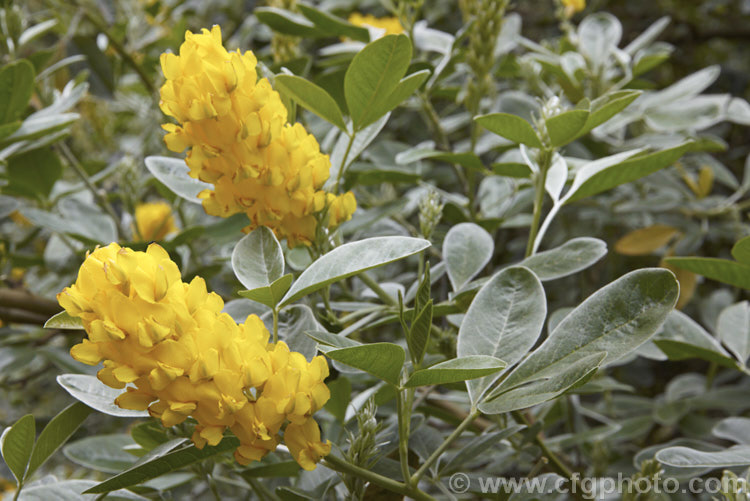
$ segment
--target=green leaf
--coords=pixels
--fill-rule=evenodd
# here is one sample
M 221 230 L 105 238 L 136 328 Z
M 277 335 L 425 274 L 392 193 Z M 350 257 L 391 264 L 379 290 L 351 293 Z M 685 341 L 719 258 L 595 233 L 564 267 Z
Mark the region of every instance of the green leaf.
M 273 309 L 278 303 L 291 286 L 293 279 L 293 274 L 290 273 L 281 277 L 268 286 L 247 290 L 239 291 L 239 295 L 251 300 L 265 305 Z
M 750 357 L 750 303 L 743 301 L 723 309 L 718 317 L 716 331 L 718 337 L 731 352 L 736 356 L 740 363 L 744 365 Z
M 312 38 L 318 38 L 327 36 L 327 33 L 319 29 L 304 17 L 286 10 L 274 7 L 256 7 L 253 12 L 257 19 L 268 26 L 275 31 L 284 34 Z
M 25 501 L 96 501 L 98 496 L 90 495 L 85 495 L 81 492 L 97 484 L 92 480 L 64 480 L 51 483 L 35 484 L 25 488 L 18 500 Z M 149 498 L 144 497 L 129 491 L 123 489 L 111 493 L 105 498 L 109 501 L 148 501 Z
M 674 276 L 669 270 L 653 268 L 634 271 L 607 285 L 593 294 L 561 321 L 543 344 L 524 360 L 500 385 L 490 397 L 549 377 L 549 383 L 534 383 L 544 385 L 545 392 L 554 393 L 554 383 L 561 374 L 565 373 L 572 377 L 584 370 L 586 364 L 570 368 L 584 358 L 591 366 L 603 351 L 607 354 L 602 363 L 611 363 L 630 353 L 653 336 L 665 320 L 677 301 L 679 288 Z
M 712 434 L 717 437 L 724 439 L 729 440 L 741 445 L 750 445 L 750 418 L 742 417 L 728 417 L 716 424 L 712 430 Z
M 4 139 L 15 132 L 21 127 L 22 123 L 20 120 L 16 120 L 16 121 L 0 125 L 0 140 Z
M 750 235 L 738 241 L 733 247 L 731 251 L 733 258 L 737 261 L 743 264 L 750 265 Z
M 546 313 L 546 303 L 544 291 L 538 278 L 528 268 L 512 267 L 503 270 L 491 278 L 479 291 L 470 306 L 460 326 L 457 343 L 457 353 L 460 358 L 476 355 L 492 356 L 503 360 L 510 366 L 519 361 L 536 342 L 542 330 Z M 496 375 L 467 383 L 470 396 L 473 403 L 478 403 L 482 394 L 500 375 Z
M 305 333 L 312 331 L 323 331 L 324 327 L 319 323 L 314 312 L 309 306 L 302 304 L 292 305 L 282 310 L 279 320 L 279 329 L 280 339 L 286 343 L 290 350 L 298 352 L 304 355 L 309 362 L 318 353 L 317 343 Z
M 505 113 L 495 113 L 486 115 L 479 116 L 474 119 L 477 123 L 493 133 L 517 143 L 524 144 L 531 147 L 537 148 L 541 148 L 542 144 L 534 128 L 524 119 L 516 115 Z
M 58 20 L 54 19 L 48 19 L 48 20 L 32 25 L 21 34 L 18 38 L 18 45 L 20 47 L 30 42 L 45 33 L 58 24 Z
M 33 65 L 27 59 L 21 59 L 3 66 L 0 70 L 0 123 L 4 124 L 18 120 L 26 109 L 34 89 L 34 83 L 35 73 Z
M 72 404 L 62 411 L 49 422 L 42 431 L 33 448 L 26 476 L 28 478 L 51 456 L 64 444 L 83 423 L 88 416 L 92 412 L 91 408 L 79 402 Z
M 283 276 L 284 267 L 284 258 L 281 246 L 272 231 L 264 226 L 259 226 L 240 240 L 234 248 L 231 259 L 232 267 L 236 277 L 248 289 L 254 289 L 268 286 Z
M 428 259 L 426 260 L 424 273 L 414 296 L 414 310 L 418 312 L 422 310 L 425 305 L 430 301 L 432 284 L 431 267 Z M 409 297 L 409 293 L 407 291 L 407 301 Z
M 249 479 L 262 478 L 293 477 L 299 474 L 301 469 L 298 463 L 292 460 L 293 461 L 282 461 L 266 464 L 261 463 L 259 466 L 255 466 L 241 471 L 240 475 L 244 478 L 251 478 Z
M 85 203 L 77 198 L 69 197 L 62 200 L 58 205 L 62 217 L 65 221 L 74 226 L 70 234 L 80 240 L 85 242 L 90 241 L 99 244 L 108 245 L 110 242 L 117 241 L 117 228 L 113 218 L 100 209 L 95 204 Z
M 96 471 L 115 474 L 132 467 L 138 458 L 126 451 L 124 447 L 136 445 L 129 434 L 118 434 L 98 435 L 84 438 L 66 445 L 63 450 L 65 457 L 77 464 Z
M 283 298 L 281 306 L 286 305 L 329 284 L 357 274 L 370 269 L 390 263 L 417 253 L 429 247 L 431 242 L 423 239 L 397 236 L 399 237 L 375 237 L 345 244 L 320 257 L 304 271 Z
M 341 111 L 335 101 L 325 90 L 313 83 L 301 77 L 292 75 L 282 75 L 275 76 L 274 82 L 277 89 L 290 97 L 299 104 L 313 113 L 344 131 L 346 130 L 346 126 Z
M 470 380 L 490 375 L 498 372 L 505 368 L 507 364 L 503 361 L 495 357 L 484 355 L 470 355 L 449 360 L 442 362 L 425 369 L 415 371 L 407 381 L 404 387 L 412 387 L 453 383 Z
M 66 311 L 63 311 L 51 317 L 45 322 L 44 327 L 45 328 L 65 330 L 83 330 L 84 328 L 82 321 L 79 317 L 70 316 Z
M 4 137 L 0 143 L 3 146 L 23 140 L 29 141 L 44 136 L 54 137 L 53 133 L 63 130 L 77 120 L 80 116 L 76 113 L 69 113 L 45 114 L 42 110 L 31 115 L 22 122 L 21 126 L 8 136 Z M 49 144 L 47 141 L 33 146 L 34 149 Z
M 57 376 L 57 381 L 71 396 L 90 407 L 100 412 L 110 415 L 120 417 L 149 417 L 148 412 L 123 409 L 115 405 L 114 400 L 124 391 L 110 388 L 93 376 L 81 374 L 64 374 Z
M 387 35 L 368 44 L 354 57 L 347 70 L 344 82 L 345 96 L 355 132 L 372 123 L 389 111 L 385 108 L 388 98 L 395 90 L 408 68 L 412 53 L 411 41 L 404 35 Z
M 552 281 L 576 273 L 593 265 L 607 254 L 607 246 L 604 241 L 589 237 L 578 237 L 570 240 L 558 247 L 535 254 L 521 261 L 518 265 L 526 267 L 533 271 L 541 281 Z
M 663 449 L 656 453 L 655 457 L 659 462 L 670 466 L 690 468 L 701 467 L 709 468 L 713 469 L 739 467 L 750 465 L 750 446 L 739 446 L 717 452 L 705 452 L 685 447 L 678 446 Z
M 477 457 L 481 457 L 488 449 L 501 440 L 507 438 L 524 429 L 525 425 L 514 425 L 506 427 L 500 431 L 479 435 L 461 447 L 459 451 L 453 456 L 447 459 L 447 462 L 441 462 L 439 470 L 441 475 L 455 471 L 459 471 L 465 463 L 476 460 Z
M 695 273 L 717 281 L 737 287 L 750 290 L 750 265 L 746 265 L 738 262 L 716 258 L 704 257 L 671 257 L 664 260 L 669 265 Z
M 153 419 L 151 420 L 142 422 L 132 427 L 130 431 L 133 441 L 145 449 L 149 451 L 169 440 L 165 429 L 158 420 Z
M 660 333 L 655 337 L 654 342 L 659 349 L 671 360 L 682 360 L 692 358 L 698 358 L 710 361 L 729 368 L 736 368 L 737 364 L 724 349 L 719 342 L 696 322 L 682 312 L 675 310 L 668 317 Z
M 213 185 L 201 181 L 193 178 L 189 174 L 190 170 L 184 160 L 180 159 L 158 156 L 150 156 L 145 158 L 145 164 L 148 170 L 162 183 L 174 193 L 184 199 L 193 203 L 200 204 L 201 200 L 197 198 L 198 194 L 204 190 L 213 188 Z
M 604 66 L 610 55 L 616 49 L 622 34 L 622 26 L 618 19 L 610 13 L 598 12 L 585 17 L 578 27 L 578 37 L 579 49 L 581 53 L 593 67 L 593 71 L 599 71 Z
M 391 93 L 386 97 L 379 99 L 373 106 L 383 114 L 391 111 L 412 95 L 417 89 L 421 87 L 430 75 L 430 71 L 425 69 L 411 74 L 401 79 Z
M 431 149 L 423 149 L 419 148 L 405 151 L 396 155 L 396 162 L 401 165 L 408 165 L 423 159 L 430 159 L 445 162 L 451 164 L 457 164 L 472 170 L 485 171 L 484 165 L 478 155 L 470 152 L 447 152 Z
M 205 460 L 211 457 L 233 450 L 239 446 L 239 440 L 234 437 L 226 437 L 216 446 L 207 446 L 199 450 L 193 445 L 165 454 L 154 459 L 137 465 L 89 489 L 84 493 L 103 493 L 139 484 L 165 474 Z
M 420 364 L 424 358 L 425 353 L 429 340 L 433 314 L 433 303 L 430 298 L 414 320 L 407 334 L 407 344 L 409 348 L 410 357 L 415 364 Z
M 369 42 L 369 31 L 364 27 L 356 26 L 341 18 L 302 3 L 298 3 L 297 7 L 304 16 L 315 24 L 316 27 L 330 36 L 336 36 L 347 37 L 365 43 Z
M 552 199 L 554 204 L 558 204 L 560 196 L 568 178 L 568 166 L 566 161 L 559 153 L 555 152 L 552 157 L 552 162 L 547 172 L 547 176 L 545 182 L 545 189 Z
M 598 160 L 585 165 L 578 170 L 570 189 L 563 199 L 563 203 L 568 203 L 606 191 L 614 187 L 645 177 L 673 164 L 690 148 L 691 143 L 684 143 L 678 146 L 648 154 L 627 158 L 638 151 L 631 151 Z M 617 162 L 612 163 L 615 158 Z
M 606 352 L 595 352 L 581 358 L 563 367 L 553 376 L 549 376 L 523 384 L 501 393 L 495 397 L 496 392 L 486 401 L 479 404 L 479 409 L 486 414 L 498 414 L 514 410 L 527 408 L 553 399 L 570 389 L 585 383 L 596 371 L 606 357 Z
M 494 242 L 492 237 L 486 230 L 474 223 L 461 223 L 452 227 L 445 236 L 442 250 L 449 279 L 454 290 L 459 290 L 482 270 L 490 260 L 494 251 Z
M 494 173 L 501 176 L 517 178 L 528 178 L 531 176 L 532 172 L 528 165 L 524 163 L 506 162 L 501 163 L 493 163 L 491 167 Z
M 374 123 L 366 127 L 355 134 L 350 148 L 349 143 L 351 139 L 349 135 L 340 133 L 332 152 L 330 156 L 331 168 L 329 178 L 324 187 L 325 189 L 332 190 L 338 176 L 339 168 L 343 166 L 344 170 L 370 145 L 384 127 L 390 117 L 390 113 L 386 113 Z
M 591 103 L 590 112 L 585 124 L 576 134 L 576 138 L 580 137 L 613 117 L 622 111 L 641 95 L 641 91 L 626 90 L 624 91 L 619 91 L 599 97 Z
M 581 109 L 572 109 L 547 119 L 545 123 L 552 147 L 560 147 L 566 145 L 577 137 L 579 132 L 584 126 L 589 116 L 589 111 Z
M 326 346 L 331 346 L 337 348 L 344 348 L 357 346 L 361 346 L 363 344 L 344 336 L 323 331 L 307 331 L 305 334 L 319 343 Z
M 346 411 L 351 400 L 352 388 L 350 380 L 345 377 L 340 377 L 327 383 L 330 391 L 331 397 L 325 405 L 325 409 L 333 415 L 340 423 L 344 423 L 346 419 Z
M 29 414 L 22 417 L 15 424 L 10 427 L 5 429 L 0 439 L 0 451 L 7 465 L 17 480 L 19 486 L 23 481 L 35 439 L 35 421 L 33 416 Z
M 58 156 L 48 147 L 28 151 L 22 154 L 11 157 L 7 164 L 7 172 L 8 184 L 3 190 L 8 193 L 43 199 L 49 195 L 55 183 L 62 176 L 63 168 Z
M 398 345 L 383 342 L 367 344 L 346 348 L 326 351 L 325 355 L 331 359 L 361 370 L 389 383 L 397 386 L 399 382 L 399 377 L 405 361 L 405 351 Z
M 639 76 L 668 60 L 674 50 L 674 46 L 663 42 L 659 42 L 638 52 L 634 58 L 634 62 L 632 72 L 633 77 Z

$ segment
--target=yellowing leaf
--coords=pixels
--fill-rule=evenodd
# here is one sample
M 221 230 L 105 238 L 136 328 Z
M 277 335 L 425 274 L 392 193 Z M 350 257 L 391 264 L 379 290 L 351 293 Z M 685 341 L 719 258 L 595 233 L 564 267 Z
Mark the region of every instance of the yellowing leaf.
M 698 191 L 696 194 L 698 198 L 703 198 L 710 194 L 711 190 L 713 186 L 714 177 L 714 173 L 713 169 L 709 166 L 702 166 L 699 172 L 698 184 Z
M 681 269 L 670 265 L 662 260 L 660 266 L 673 272 L 678 280 L 680 287 L 680 293 L 679 298 L 676 304 L 676 309 L 681 309 L 690 302 L 694 294 L 697 283 L 697 275 L 690 271 Z
M 617 241 L 614 247 L 617 253 L 632 256 L 647 255 L 666 245 L 673 237 L 679 233 L 679 229 L 665 225 L 653 225 L 648 227 L 632 231 L 627 234 Z

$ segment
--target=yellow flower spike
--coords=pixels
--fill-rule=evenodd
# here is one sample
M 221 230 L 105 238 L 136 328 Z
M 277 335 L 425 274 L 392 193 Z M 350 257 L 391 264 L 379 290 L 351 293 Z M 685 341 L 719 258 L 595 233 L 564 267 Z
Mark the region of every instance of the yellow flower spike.
M 256 70 L 257 61 L 252 52 L 227 52 L 222 44 L 220 27 L 215 26 L 198 34 L 188 32 L 178 54 L 161 54 L 161 64 L 166 80 L 160 91 L 162 112 L 176 120 L 179 124 L 165 124 L 165 143 L 170 150 L 177 152 L 188 150 L 186 161 L 192 176 L 214 186 L 198 194 L 206 212 L 211 215 L 227 217 L 244 212 L 252 223 L 243 230 L 247 232 L 258 226 L 267 226 L 281 239 L 287 239 L 288 246 L 309 245 L 315 240 L 317 223 L 314 214 L 324 208 L 325 193 L 321 188 L 329 177 L 330 163 L 328 156 L 321 153 L 317 140 L 300 123 L 286 124 L 288 115 L 279 95 L 265 78 L 259 79 Z M 330 221 L 330 229 L 348 219 L 356 206 L 350 194 L 338 215 Z
M 178 231 L 172 212 L 171 206 L 165 202 L 152 202 L 138 205 L 135 210 L 135 226 L 137 233 L 141 240 L 146 241 L 162 240 L 168 235 Z
M 405 31 L 397 17 L 386 17 L 378 18 L 370 14 L 363 14 L 355 12 L 349 16 L 348 21 L 355 26 L 366 27 L 371 27 L 383 30 L 385 35 L 396 34 L 400 34 Z
M 103 361 L 103 367 L 98 373 L 99 379 L 110 387 L 126 390 L 114 401 L 120 407 L 147 411 L 165 426 L 174 426 L 191 416 L 198 422 L 193 440 L 197 447 L 219 443 L 227 427 L 241 440 L 234 457 L 243 464 L 261 459 L 278 445 L 280 431 L 286 422 L 292 430 L 290 438 L 300 444 L 294 457 L 308 470 L 328 449 L 319 442 L 319 430 L 311 417 L 331 396 L 323 380 L 328 376 L 327 362 L 320 355 L 309 362 L 299 353 L 294 352 L 283 342 L 268 344 L 270 333 L 257 316 L 251 315 L 239 326 L 223 311 L 224 303 L 218 295 L 207 291 L 205 281 L 197 276 L 189 284 L 182 281 L 180 271 L 164 249 L 152 243 L 145 252 L 137 252 L 112 244 L 92 251 L 81 266 L 76 282 L 58 295 L 58 300 L 70 315 L 80 318 L 89 337 L 71 349 L 71 356 L 93 366 Z

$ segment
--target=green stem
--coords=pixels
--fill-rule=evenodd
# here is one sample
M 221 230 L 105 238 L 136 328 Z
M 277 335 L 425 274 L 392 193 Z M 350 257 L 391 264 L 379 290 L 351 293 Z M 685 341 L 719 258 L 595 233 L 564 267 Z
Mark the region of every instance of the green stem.
M 349 138 L 349 141 L 341 162 L 337 175 L 336 184 L 334 188 L 334 193 L 338 194 L 340 191 L 341 180 L 346 167 L 346 162 L 350 153 L 356 134 L 357 133 L 352 133 Z
M 551 151 L 547 150 L 542 150 L 539 163 L 540 170 L 535 177 L 535 197 L 533 209 L 533 217 L 526 249 L 526 257 L 533 255 L 534 244 L 539 228 L 543 206 L 545 193 L 545 186 L 547 174 L 552 156 Z
M 367 274 L 367 272 L 363 272 L 357 276 L 386 304 L 390 306 L 397 306 L 396 300 L 391 297 L 374 279 Z
M 435 501 L 433 497 L 416 488 L 411 488 L 402 483 L 381 475 L 369 470 L 354 465 L 334 455 L 330 455 L 324 458 L 325 465 L 333 470 L 355 476 L 393 492 L 406 496 L 418 501 Z
M 423 113 L 426 118 L 427 123 L 435 137 L 436 143 L 439 149 L 447 152 L 451 152 L 452 148 L 448 139 L 440 123 L 439 117 L 427 94 L 421 94 L 420 97 L 422 105 L 422 109 Z M 463 186 L 468 197 L 470 192 L 469 183 L 461 167 L 457 164 L 451 162 L 451 166 L 458 180 Z
M 23 486 L 23 483 L 19 483 L 13 497 L 13 501 L 17 501 L 19 497 L 21 490 Z
M 264 484 L 253 479 L 245 478 L 248 483 L 256 492 L 259 498 L 264 500 L 269 499 L 272 501 L 281 501 L 281 499 L 274 493 L 267 488 Z
M 426 473 L 430 466 L 436 462 L 445 451 L 465 430 L 480 414 L 479 410 L 473 409 L 458 426 L 428 458 L 411 478 L 412 485 L 417 485 L 421 477 Z
M 273 342 L 275 345 L 278 341 L 278 325 L 279 313 L 278 306 L 277 306 L 272 309 L 273 318 Z
M 705 383 L 705 388 L 707 391 L 711 389 L 713 382 L 718 371 L 718 364 L 712 361 L 707 371 Z
M 575 487 L 575 494 L 578 499 L 589 499 L 588 494 L 580 484 L 578 475 L 574 475 L 573 471 L 552 451 L 548 447 L 540 433 L 534 435 L 534 441 L 541 449 L 543 456 L 547 457 L 558 472 L 560 474 L 568 479 Z M 512 411 L 514 418 L 523 423 L 530 428 L 533 423 L 520 411 Z
M 133 58 L 122 44 L 115 38 L 111 34 L 105 25 L 94 16 L 92 15 L 84 8 L 83 11 L 84 16 L 102 33 L 106 36 L 111 46 L 126 63 L 133 68 L 144 85 L 147 89 L 149 93 L 153 93 L 155 90 L 154 84 L 150 80 L 150 79 L 143 69 Z
M 221 497 L 218 490 L 218 487 L 213 477 L 210 473 L 206 474 L 208 484 L 211 491 L 215 500 L 217 501 L 221 501 Z
M 422 94 L 420 95 L 422 106 L 422 110 L 427 119 L 427 122 L 436 137 L 437 145 L 446 152 L 450 152 L 451 148 L 450 144 L 440 122 L 438 115 L 428 96 Z
M 69 164 L 88 189 L 93 195 L 98 204 L 103 210 L 109 214 L 116 226 L 117 231 L 119 238 L 125 238 L 126 234 L 114 209 L 105 196 L 101 194 L 93 184 L 85 171 L 68 146 L 63 141 L 58 145 L 61 152 Z
M 413 485 L 408 462 L 408 448 L 411 408 L 405 400 L 408 400 L 408 391 L 399 391 L 397 398 L 398 428 L 399 428 L 399 457 L 402 471 L 402 475 L 408 487 Z

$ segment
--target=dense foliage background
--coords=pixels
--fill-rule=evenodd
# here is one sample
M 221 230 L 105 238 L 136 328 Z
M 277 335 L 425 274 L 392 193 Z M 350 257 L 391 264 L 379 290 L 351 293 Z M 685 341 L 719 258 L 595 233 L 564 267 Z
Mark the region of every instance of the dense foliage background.
M 618 477 L 638 479 L 744 478 L 750 465 L 750 406 L 747 361 L 750 356 L 750 228 L 748 221 L 750 173 L 750 60 L 747 55 L 750 2 L 591 1 L 581 13 L 558 2 L 452 1 L 293 1 L 94 0 L 4 0 L 0 15 L 0 424 L 5 431 L 0 496 L 13 497 L 20 472 L 22 499 L 81 499 L 81 492 L 111 477 L 123 480 L 106 499 L 267 499 L 483 497 L 480 480 L 492 477 Z M 236 322 L 257 313 L 272 332 L 309 358 L 319 349 L 329 357 L 331 398 L 316 416 L 335 456 L 311 472 L 302 470 L 283 449 L 243 468 L 223 449 L 159 471 L 167 454 L 191 455 L 190 425 L 164 428 L 154 419 L 113 406 L 117 391 L 94 385 L 96 368 L 79 363 L 68 353 L 84 336 L 80 323 L 65 314 L 43 328 L 61 309 L 55 295 L 75 282 L 87 252 L 113 242 L 143 252 L 151 240 L 160 243 L 188 281 L 202 276 Z M 159 56 L 179 50 L 187 32 L 220 25 L 225 48 L 255 52 L 258 76 L 269 79 L 289 111 L 289 121 L 302 123 L 332 160 L 328 191 L 355 194 L 357 209 L 350 221 L 328 227 L 325 211 L 312 245 L 291 247 L 262 228 L 243 236 L 248 220 L 243 212 L 224 219 L 206 214 L 196 197 L 201 185 L 187 174 L 182 155 L 165 147 L 159 91 L 165 81 Z M 349 78 L 367 83 L 366 69 L 395 78 L 393 86 L 363 105 L 346 86 Z M 749 499 L 723 486 L 716 492 L 601 496 L 607 499 Z M 393 18 L 399 37 L 345 21 L 355 12 Z M 468 473 L 467 491 L 452 483 L 455 473 Z M 281 267 L 258 282 L 256 267 Z M 325 271 L 311 263 L 322 256 L 334 264 Z M 396 61 L 381 62 L 387 42 Z M 548 493 L 540 499 L 568 499 L 568 493 Z M 430 374 L 424 367 L 458 361 Z M 134 467 L 136 476 L 117 476 Z

